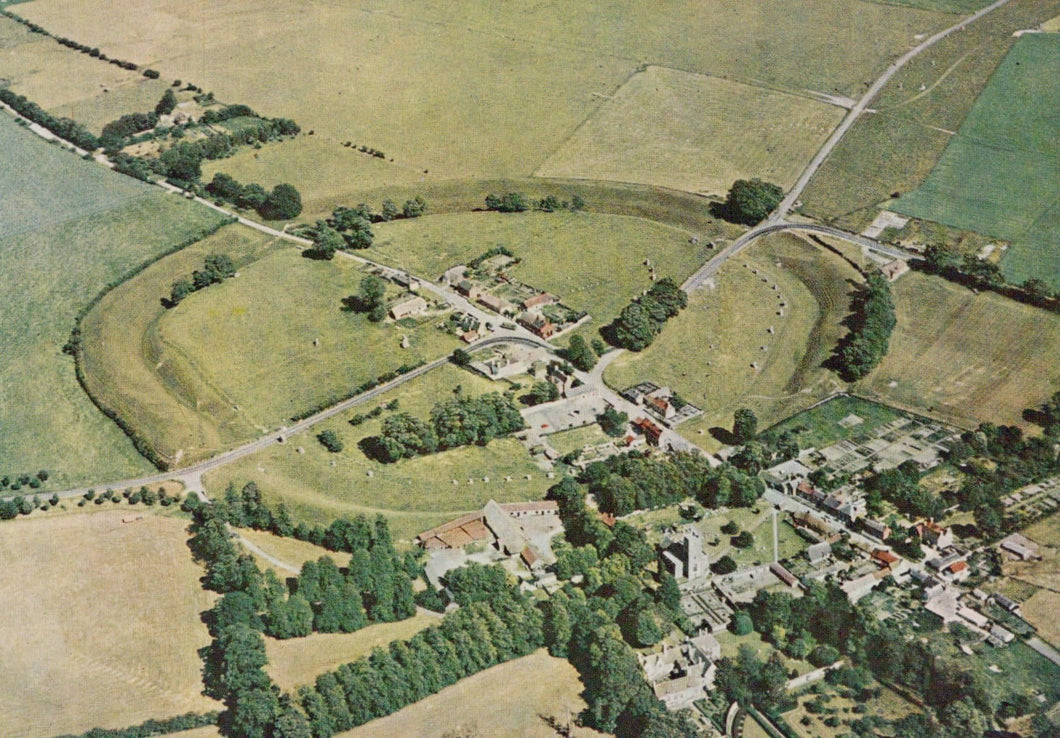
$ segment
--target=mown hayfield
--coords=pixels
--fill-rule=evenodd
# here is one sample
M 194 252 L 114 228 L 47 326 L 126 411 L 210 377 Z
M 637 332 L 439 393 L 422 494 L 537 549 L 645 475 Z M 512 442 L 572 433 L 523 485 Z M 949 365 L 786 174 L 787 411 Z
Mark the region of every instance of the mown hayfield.
M 441 616 L 421 612 L 406 620 L 371 625 L 353 633 L 316 633 L 306 637 L 285 640 L 265 639 L 269 664 L 266 668 L 275 683 L 285 692 L 294 692 L 299 686 L 312 683 L 318 675 L 368 655 L 377 647 L 386 648 L 391 641 L 408 639 L 423 629 L 440 622 Z
M 609 386 L 620 389 L 645 380 L 672 387 L 685 399 L 704 410 L 704 415 L 678 426 L 679 432 L 707 448 L 717 447 L 717 442 L 704 432 L 712 427 L 731 428 L 733 410 L 743 406 L 755 410 L 762 428 L 840 388 L 839 379 L 821 366 L 846 330 L 838 323 L 848 311 L 850 281 L 858 278 L 857 272 L 842 260 L 794 236 L 786 235 L 759 240 L 754 247 L 724 266 L 710 286 L 691 294 L 689 307 L 670 322 L 649 348 L 639 354 L 627 353 L 619 357 L 604 373 Z
M 486 737 L 521 736 L 528 738 L 551 738 L 557 732 L 544 721 L 549 715 L 565 723 L 586 707 L 579 695 L 583 688 L 577 672 L 567 661 L 552 657 L 542 650 L 530 655 L 485 670 L 389 716 L 340 734 L 337 738 L 388 738 L 392 736 L 418 736 L 422 738 L 441 738 L 447 735 L 473 735 Z M 587 728 L 574 728 L 571 735 L 580 738 L 606 735 Z
M 213 596 L 200 587 L 201 568 L 193 562 L 187 547 L 186 518 L 141 510 L 79 512 L 5 522 L 0 543 L 0 591 L 7 605 L 0 616 L 0 635 L 5 645 L 0 681 L 0 733 L 11 738 L 82 732 L 94 726 L 116 728 L 187 712 L 220 709 L 220 704 L 201 696 L 201 662 L 196 651 L 211 641 L 199 614 L 211 606 Z M 136 515 L 145 518 L 126 524 L 121 520 Z
M 427 172 L 433 178 L 529 175 L 632 74 L 649 63 L 802 93 L 805 89 L 850 94 L 879 73 L 891 58 L 915 43 L 915 35 L 933 31 L 951 20 L 949 14 L 848 0 L 803 0 L 795 14 L 784 4 L 763 0 L 742 4 L 686 0 L 663 7 L 644 0 L 625 0 L 606 9 L 549 2 L 517 7 L 471 2 L 399 2 L 317 3 L 295 7 L 277 0 L 255 3 L 160 0 L 133 14 L 114 0 L 91 0 L 76 5 L 60 0 L 40 0 L 21 10 L 33 21 L 100 46 L 109 53 L 150 63 L 168 76 L 194 82 L 225 100 L 246 102 L 267 115 L 292 117 L 343 155 L 342 144 L 349 141 L 383 150 L 395 165 L 382 174 L 404 182 L 410 172 Z M 309 191 L 312 181 L 293 183 Z
M 193 454 L 204 455 L 256 432 L 254 424 L 233 408 L 234 402 L 220 393 L 184 356 L 168 347 L 160 337 L 158 325 L 167 313 L 160 300 L 169 295 L 171 283 L 202 267 L 206 254 L 227 253 L 238 264 L 274 248 L 289 249 L 257 231 L 231 224 L 206 239 L 161 260 L 106 294 L 82 322 L 83 366 L 86 385 L 96 400 L 130 422 L 158 453 L 176 462 Z
M 1060 316 L 989 293 L 977 294 L 944 280 L 910 272 L 892 286 L 896 306 L 897 326 L 891 338 L 889 352 L 878 368 L 856 386 L 859 392 L 895 405 L 934 414 L 958 425 L 975 427 L 980 421 L 1022 425 L 1022 409 L 1037 406 L 1053 393 L 1060 382 Z
M 710 252 L 705 243 L 691 244 L 688 231 L 637 218 L 581 213 L 560 212 L 512 214 L 484 213 L 447 214 L 391 223 L 376 228 L 376 241 L 368 252 L 369 258 L 402 267 L 436 281 L 447 268 L 469 261 L 493 247 L 505 246 L 523 261 L 509 270 L 513 278 L 557 295 L 568 306 L 591 313 L 594 328 L 608 324 L 632 298 L 651 286 L 649 268 L 643 264 L 648 258 L 660 277 L 669 276 L 680 282 L 702 264 Z
M 1032 28 L 1060 12 L 1060 2 L 1049 0 L 1042 2 L 1011 2 L 941 41 L 909 62 L 884 88 L 871 107 L 877 112 L 864 115 L 851 129 L 813 179 L 802 197 L 806 211 L 815 216 L 834 220 L 859 230 L 875 217 L 875 205 L 889 199 L 894 192 L 907 193 L 921 186 L 952 140 L 993 73 L 1017 40 L 1012 35 L 1016 30 Z
M 631 78 L 535 172 L 541 176 L 612 180 L 661 185 L 676 189 L 723 197 L 735 179 L 757 177 L 789 188 L 844 114 L 841 108 L 812 99 L 718 78 L 658 67 L 651 67 Z
M 239 486 L 254 480 L 269 503 L 286 502 L 296 519 L 326 524 L 339 515 L 384 513 L 395 539 L 409 542 L 416 534 L 465 512 L 477 509 L 491 498 L 501 502 L 540 499 L 552 483 L 533 461 L 521 443 L 512 438 L 495 440 L 485 447 L 466 447 L 386 465 L 369 460 L 356 445 L 363 437 L 376 434 L 387 414 L 353 427 L 346 421 L 355 414 L 364 413 L 397 397 L 401 410 L 420 418 L 429 418 L 430 407 L 452 396 L 458 385 L 466 396 L 504 390 L 507 385 L 491 383 L 481 376 L 446 365 L 407 383 L 373 401 L 315 427 L 311 433 L 291 437 L 284 443 L 209 473 L 204 480 L 209 492 L 217 495 L 231 482 Z M 341 453 L 328 453 L 314 436 L 326 427 L 335 430 L 346 446 Z
M 0 224 L 14 223 L 18 232 L 0 236 L 0 271 L 4 276 L 4 288 L 0 295 L 0 432 L 0 453 L 5 473 L 49 469 L 55 486 L 132 476 L 149 468 L 121 431 L 95 408 L 76 381 L 73 360 L 60 351 L 70 336 L 77 314 L 101 289 L 143 262 L 219 220 L 216 213 L 165 193 L 157 193 L 62 151 L 5 120 L 0 120 L 0 142 L 6 166 L 0 168 Z M 54 192 L 70 195 L 70 201 L 51 197 Z

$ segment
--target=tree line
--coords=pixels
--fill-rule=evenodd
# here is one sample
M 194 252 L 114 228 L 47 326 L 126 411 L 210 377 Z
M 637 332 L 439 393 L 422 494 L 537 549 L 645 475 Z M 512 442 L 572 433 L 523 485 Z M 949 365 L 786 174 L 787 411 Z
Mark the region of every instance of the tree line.
M 369 457 L 385 463 L 391 463 L 403 458 L 409 458 L 467 445 L 485 445 L 494 438 L 502 437 L 525 427 L 523 420 L 511 398 L 497 393 L 490 393 L 477 397 L 458 397 L 435 405 L 431 410 L 429 422 L 420 420 L 407 413 L 400 413 L 387 417 L 383 422 L 380 435 L 363 438 L 359 445 Z
M 601 329 L 601 334 L 613 346 L 639 352 L 649 346 L 669 319 L 679 314 L 680 310 L 687 306 L 687 296 L 671 278 L 663 278 L 654 284 L 647 292 L 623 308 L 619 316 L 610 324 Z
M 927 247 L 922 260 L 915 260 L 910 263 L 926 272 L 975 289 L 990 290 L 1010 298 L 1055 312 L 1060 312 L 1060 292 L 1039 278 L 1029 278 L 1019 285 L 1008 283 L 997 264 L 979 258 L 973 254 L 962 255 L 949 247 L 934 244 Z
M 0 14 L 17 22 L 28 28 L 32 32 L 52 38 L 61 45 L 72 49 L 127 70 L 136 70 L 138 65 L 130 61 L 109 57 L 96 47 L 90 47 L 65 37 L 54 35 L 45 28 L 22 17 L 6 9 L 0 9 Z M 160 75 L 154 70 L 146 69 L 143 74 L 147 77 L 156 78 Z
M 287 220 L 297 217 L 302 211 L 301 193 L 293 186 L 286 183 L 278 184 L 269 192 L 258 183 L 242 184 L 229 175 L 218 172 L 206 187 L 206 192 L 216 197 L 230 202 L 239 208 L 255 210 L 265 220 Z
M 865 376 L 880 363 L 887 352 L 891 333 L 896 323 L 893 301 L 886 279 L 878 272 L 870 272 L 866 278 L 866 283 L 857 290 L 851 304 L 852 313 L 846 320 L 849 330 L 848 334 L 840 341 L 835 350 L 834 359 L 837 369 L 845 381 L 855 381 Z
M 54 116 L 26 97 L 18 94 L 7 88 L 0 88 L 0 100 L 24 117 L 50 131 L 59 137 L 68 141 L 80 148 L 90 152 L 96 150 L 99 146 L 99 139 L 80 124 L 70 118 Z
M 112 729 L 94 728 L 80 734 L 65 734 L 57 738 L 148 738 L 210 726 L 217 724 L 219 713 L 215 712 L 201 713 L 188 713 L 163 720 L 151 719 L 137 725 L 124 728 Z
M 570 200 L 560 200 L 556 195 L 549 195 L 535 201 L 530 200 L 522 193 L 515 191 L 499 195 L 492 193 L 486 196 L 485 201 L 486 210 L 505 213 L 524 212 L 532 208 L 545 212 L 554 212 L 560 210 L 569 210 L 574 213 L 584 210 L 586 206 L 585 200 L 575 193 Z
M 216 284 L 234 276 L 236 272 L 235 266 L 230 257 L 224 254 L 212 254 L 205 257 L 203 269 L 194 270 L 190 278 L 185 278 L 172 283 L 169 299 L 165 303 L 167 308 L 173 308 L 189 295 L 196 291 L 202 290 L 211 285 Z

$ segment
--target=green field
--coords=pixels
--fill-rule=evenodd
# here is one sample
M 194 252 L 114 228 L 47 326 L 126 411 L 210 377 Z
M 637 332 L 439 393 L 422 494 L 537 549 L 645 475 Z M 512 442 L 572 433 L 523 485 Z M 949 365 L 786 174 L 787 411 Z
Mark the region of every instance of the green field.
M 951 13 L 973 13 L 990 4 L 990 0 L 872 0 L 881 4 L 902 6 Z
M 378 433 L 382 419 L 371 420 L 352 427 L 346 420 L 397 397 L 400 410 L 425 419 L 433 405 L 451 396 L 458 385 L 466 396 L 503 390 L 507 385 L 491 383 L 481 376 L 447 365 L 410 382 L 363 407 L 359 407 L 314 428 L 312 433 L 292 437 L 285 443 L 210 473 L 205 480 L 208 490 L 218 494 L 231 481 L 240 486 L 251 479 L 258 484 L 268 502 L 285 501 L 298 518 L 326 524 L 338 514 L 385 514 L 396 539 L 408 542 L 418 533 L 464 512 L 478 508 L 491 498 L 500 502 L 540 499 L 552 483 L 531 459 L 524 447 L 515 439 L 498 439 L 483 447 L 467 447 L 388 464 L 371 461 L 356 446 L 360 438 Z M 334 429 L 344 442 L 344 451 L 334 454 L 327 452 L 314 436 L 324 428 Z
M 706 286 L 691 295 L 688 308 L 669 322 L 659 337 L 644 352 L 623 354 L 604 373 L 609 386 L 620 389 L 644 380 L 671 387 L 688 401 L 704 410 L 704 415 L 677 426 L 680 433 L 709 449 L 718 443 L 704 432 L 713 427 L 731 428 L 733 410 L 745 406 L 755 410 L 763 427 L 842 388 L 837 376 L 821 367 L 845 329 L 838 324 L 848 311 L 850 281 L 859 279 L 858 273 L 844 261 L 793 235 L 765 238 L 719 270 L 714 287 Z
M 1060 145 L 1055 126 L 1055 82 L 1060 74 L 1060 37 L 1049 34 L 1030 34 L 1022 36 L 993 77 L 925 183 L 919 189 L 900 198 L 892 207 L 899 212 L 1011 241 L 1014 245 L 1002 265 L 1007 278 L 1018 283 L 1035 275 L 1060 288 L 1060 248 L 1056 244 L 1060 219 Z
M 610 439 L 600 428 L 598 424 L 593 424 L 551 434 L 547 437 L 549 443 L 561 456 L 574 451 L 581 451 L 586 445 L 597 446 L 607 443 Z
M 795 415 L 773 426 L 770 430 L 778 433 L 792 431 L 798 434 L 800 448 L 823 448 L 853 435 L 868 433 L 876 428 L 904 415 L 899 411 L 881 404 L 864 400 L 851 396 L 840 396 L 818 406 Z M 857 415 L 863 422 L 850 428 L 845 428 L 838 423 L 850 415 Z
M 894 192 L 907 193 L 923 184 L 1010 48 L 1018 41 L 1013 36 L 1014 31 L 1035 27 L 1060 12 L 1060 2 L 1049 0 L 1042 2 L 1011 2 L 941 41 L 910 61 L 896 74 L 872 104 L 873 111 L 858 120 L 811 181 L 802 198 L 805 212 L 859 230 L 875 217 L 876 205 L 888 200 Z
M 580 213 L 527 213 L 521 214 L 467 213 L 432 216 L 378 226 L 374 245 L 366 252 L 369 258 L 407 269 L 434 281 L 448 268 L 468 261 L 496 246 L 507 246 L 522 262 L 509 270 L 513 278 L 559 296 L 566 306 L 591 313 L 593 330 L 609 322 L 634 297 L 652 284 L 644 260 L 649 259 L 660 277 L 670 276 L 680 283 L 702 263 L 709 252 L 705 244 L 689 244 L 689 232 L 637 218 Z
M 5 274 L 5 288 L 0 295 L 0 333 L 4 348 L 0 360 L 0 470 L 4 473 L 49 469 L 55 486 L 133 475 L 149 468 L 119 429 L 95 408 L 76 381 L 73 360 L 60 351 L 70 335 L 78 311 L 106 285 L 143 262 L 218 220 L 216 213 L 167 194 L 152 191 L 62 151 L 0 119 L 0 140 L 6 165 L 0 169 L 0 208 L 4 208 L 3 224 L 10 214 L 20 231 L 0 238 L 0 273 Z M 50 187 L 72 193 L 74 201 L 65 221 L 62 201 L 45 199 Z M 32 198 L 22 194 L 22 186 L 39 195 L 48 207 L 35 211 Z M 47 225 L 35 228 L 23 211 L 36 212 Z M 96 197 L 76 196 L 83 189 Z

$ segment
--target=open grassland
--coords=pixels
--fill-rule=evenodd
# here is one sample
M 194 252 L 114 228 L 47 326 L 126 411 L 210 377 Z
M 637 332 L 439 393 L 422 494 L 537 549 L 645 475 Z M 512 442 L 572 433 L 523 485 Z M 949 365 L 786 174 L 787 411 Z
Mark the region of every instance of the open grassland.
M 995 73 L 926 182 L 893 204 L 895 211 L 1015 242 L 1002 266 L 1008 278 L 1017 282 L 1038 275 L 1060 288 L 1060 249 L 1054 246 L 1060 219 L 1060 146 L 1055 135 L 1054 106 L 1055 81 L 1060 75 L 1060 37 L 1050 34 L 1029 34 L 1022 36 Z
M 723 197 L 735 179 L 757 177 L 788 188 L 842 117 L 843 109 L 815 100 L 718 78 L 651 66 L 631 78 L 536 171 L 542 176 L 613 180 L 657 185 Z
M 1022 425 L 1022 410 L 1042 403 L 1060 385 L 1060 316 L 989 293 L 977 294 L 944 280 L 910 272 L 892 286 L 896 307 L 897 326 L 891 338 L 888 354 L 876 370 L 856 386 L 858 392 L 896 405 L 937 415 L 958 425 L 974 427 L 982 421 Z
M 201 268 L 206 254 L 227 253 L 238 264 L 272 248 L 290 248 L 273 242 L 271 238 L 243 226 L 231 225 L 197 243 L 159 261 L 111 291 L 89 312 L 82 323 L 83 367 L 86 385 L 95 399 L 131 424 L 160 455 L 173 460 L 215 452 L 225 445 L 256 432 L 255 426 L 233 407 L 233 400 L 224 396 L 182 355 L 163 342 L 158 325 L 167 312 L 160 300 L 169 295 L 171 283 Z M 232 346 L 233 351 L 242 351 L 242 346 Z
M 421 630 L 440 621 L 440 616 L 421 613 L 401 621 L 371 625 L 353 633 L 316 633 L 306 637 L 285 640 L 265 639 L 269 663 L 267 670 L 275 683 L 285 692 L 293 692 L 301 685 L 312 684 L 317 676 L 368 655 L 377 647 L 386 648 L 391 641 L 408 639 Z
M 922 184 L 954 136 L 999 64 L 1016 41 L 1011 34 L 1020 29 L 1034 28 L 1060 11 L 1060 3 L 1055 0 L 1014 0 L 940 42 L 910 61 L 884 88 L 872 106 L 875 111 L 860 118 L 812 180 L 802 198 L 808 213 L 859 229 L 875 216 L 875 205 L 889 199 L 894 192 L 908 193 Z
M 239 535 L 260 550 L 292 568 L 299 571 L 305 562 L 318 560 L 324 556 L 330 557 L 339 567 L 348 565 L 350 556 L 348 553 L 331 551 L 319 546 L 293 538 L 277 536 L 269 532 L 250 529 L 239 529 Z M 291 576 L 292 572 L 285 568 L 279 568 L 270 561 L 260 556 L 255 551 L 249 551 L 262 568 L 272 568 L 281 579 Z
M 401 411 L 426 419 L 432 406 L 453 396 L 454 389 L 459 386 L 466 397 L 505 389 L 505 385 L 493 384 L 481 376 L 447 365 L 411 381 L 373 401 L 315 427 L 313 433 L 290 437 L 287 442 L 207 474 L 206 489 L 218 494 L 230 481 L 239 486 L 254 480 L 269 503 L 285 502 L 298 520 L 327 524 L 338 515 L 386 514 L 395 539 L 409 542 L 416 534 L 466 511 L 477 509 L 491 498 L 501 502 L 541 499 L 551 483 L 516 439 L 498 439 L 484 447 L 472 446 L 384 465 L 368 459 L 356 445 L 361 438 L 378 433 L 385 415 L 352 427 L 346 420 L 398 397 Z M 335 430 L 346 446 L 341 453 L 328 453 L 314 436 L 326 427 Z
M 1048 642 L 1054 645 L 1060 644 L 1060 622 L 1057 618 L 1057 614 L 1060 610 L 1060 592 L 1043 589 L 1037 592 L 1029 599 L 1022 603 L 1023 618 L 1037 629 L 1040 636 Z
M 27 97 L 54 114 L 70 116 L 98 133 L 104 123 L 130 112 L 152 110 L 167 84 L 163 81 L 146 79 L 137 71 L 123 69 L 61 45 L 56 40 L 32 32 L 24 26 L 6 17 L 0 17 L 0 57 L 3 61 L 2 76 L 14 91 Z M 80 41 L 79 28 L 68 29 L 70 37 Z M 13 11 L 21 15 L 28 6 Z
M 162 317 L 158 327 L 160 341 L 196 369 L 202 380 L 238 407 L 248 422 L 261 429 L 279 426 L 295 415 L 344 396 L 351 388 L 405 364 L 440 357 L 458 346 L 456 338 L 434 327 L 439 319 L 425 319 L 412 329 L 389 322 L 371 323 L 366 316 L 344 309 L 342 299 L 357 293 L 364 275 L 359 264 L 341 257 L 329 262 L 305 259 L 294 249 L 282 249 L 239 269 L 238 277 L 192 295 Z M 411 345 L 405 350 L 400 346 L 402 336 L 407 336 Z M 399 296 L 396 286 L 388 286 L 393 297 Z
M 508 270 L 513 278 L 558 296 L 568 307 L 589 312 L 596 328 L 609 323 L 632 298 L 651 286 L 648 267 L 643 264 L 648 258 L 660 277 L 673 277 L 679 284 L 703 262 L 710 252 L 705 244 L 690 244 L 688 231 L 637 218 L 581 213 L 526 213 L 522 214 L 468 213 L 432 216 L 378 226 L 375 241 L 367 256 L 436 281 L 447 268 L 465 263 L 494 247 L 505 246 L 523 261 Z
M 310 3 L 295 7 L 277 0 L 255 3 L 161 0 L 134 14 L 112 0 L 91 0 L 73 5 L 61 0 L 42 0 L 23 7 L 26 16 L 47 27 L 101 47 L 109 54 L 135 59 L 215 92 L 221 99 L 242 101 L 268 115 L 292 117 L 342 155 L 346 140 L 380 149 L 395 160 L 378 184 L 406 180 L 409 172 L 427 172 L 434 178 L 528 175 L 637 70 L 650 63 L 798 93 L 808 89 L 849 95 L 880 72 L 892 58 L 914 44 L 916 35 L 933 31 L 952 19 L 943 13 L 849 0 L 802 0 L 797 14 L 781 3 L 764 0 L 741 4 L 687 0 L 663 6 L 644 0 L 625 0 L 606 9 L 549 2 L 523 6 L 485 5 L 473 1 Z M 312 189 L 312 182 L 294 181 L 299 188 Z M 325 174 L 304 169 L 312 180 Z
M 0 592 L 6 604 L 0 617 L 0 636 L 5 644 L 0 680 L 0 733 L 11 738 L 81 732 L 95 726 L 115 728 L 190 711 L 219 709 L 221 705 L 201 696 L 200 662 L 196 650 L 211 641 L 199 614 L 211 606 L 212 596 L 200 588 L 201 568 L 194 564 L 186 545 L 185 518 L 136 511 L 143 519 L 124 524 L 131 511 L 104 510 L 8 521 L 0 538 Z
M 59 222 L 64 203 L 53 201 L 39 217 L 49 224 L 34 229 L 32 220 L 21 221 L 19 233 L 0 236 L 0 271 L 4 276 L 4 288 L 0 294 L 0 398 L 0 455 L 8 469 L 49 469 L 55 486 L 130 476 L 149 468 L 119 429 L 96 409 L 76 381 L 73 360 L 60 351 L 70 336 L 78 312 L 104 287 L 138 265 L 218 220 L 217 213 L 172 196 L 151 191 L 52 147 L 26 131 L 0 119 L 0 140 L 6 165 L 0 168 L 2 223 L 11 212 L 11 201 L 32 212 L 31 200 L 51 187 L 71 192 L 74 202 L 69 219 Z M 97 193 L 97 199 L 74 195 L 82 189 Z M 49 182 L 33 172 L 47 172 Z M 18 207 L 12 216 L 19 223 Z
M 710 448 L 718 443 L 702 433 L 713 427 L 731 428 L 733 410 L 745 406 L 754 409 L 763 428 L 841 388 L 837 377 L 821 367 L 845 329 L 838 323 L 848 311 L 850 280 L 859 279 L 858 273 L 843 260 L 791 235 L 762 239 L 740 258 L 725 264 L 713 283 L 692 294 L 688 308 L 670 322 L 651 347 L 638 354 L 628 353 L 618 358 L 604 373 L 608 385 L 620 389 L 645 380 L 674 388 L 683 398 L 704 410 L 704 415 L 678 426 L 679 432 Z
M 341 734 L 336 738 L 388 738 L 392 736 L 417 736 L 421 738 L 441 738 L 448 735 L 471 735 L 493 738 L 520 736 L 527 738 L 551 738 L 557 732 L 544 721 L 550 715 L 564 723 L 586 707 L 579 694 L 583 688 L 576 670 L 567 661 L 551 657 L 544 650 L 485 670 L 391 715 Z M 577 738 L 606 735 L 587 728 L 574 728 L 571 735 Z
M 851 396 L 840 396 L 823 404 L 793 416 L 770 428 L 772 432 L 781 433 L 789 430 L 798 434 L 800 448 L 823 448 L 850 436 L 870 433 L 875 429 L 904 415 L 890 407 Z M 852 414 L 858 416 L 863 421 L 848 428 L 839 423 Z

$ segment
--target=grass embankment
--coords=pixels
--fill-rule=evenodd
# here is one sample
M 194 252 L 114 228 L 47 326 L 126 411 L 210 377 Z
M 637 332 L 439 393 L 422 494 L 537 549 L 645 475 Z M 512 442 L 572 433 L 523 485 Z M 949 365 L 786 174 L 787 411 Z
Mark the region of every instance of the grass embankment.
M 200 589 L 201 568 L 193 563 L 186 545 L 186 519 L 177 516 L 138 510 L 96 510 L 5 522 L 0 543 L 0 593 L 8 604 L 0 615 L 0 633 L 5 644 L 4 668 L 0 672 L 0 718 L 4 735 L 14 738 L 81 732 L 95 726 L 117 728 L 187 712 L 220 709 L 221 705 L 202 696 L 201 663 L 196 651 L 211 641 L 199 614 L 210 607 L 214 596 Z
M 689 307 L 671 322 L 651 346 L 639 354 L 625 354 L 609 367 L 604 377 L 610 386 L 620 388 L 646 380 L 672 387 L 681 397 L 704 410 L 704 415 L 678 426 L 679 432 L 709 448 L 718 443 L 704 432 L 713 427 L 731 428 L 733 410 L 746 406 L 755 410 L 762 428 L 842 387 L 835 375 L 821 366 L 846 330 L 839 323 L 848 312 L 850 281 L 860 278 L 857 272 L 840 258 L 793 236 L 786 235 L 759 240 L 754 247 L 725 265 L 714 280 L 714 288 L 707 286 L 691 295 Z
M 326 524 L 339 515 L 383 513 L 387 517 L 395 540 L 409 542 L 418 533 L 464 512 L 477 509 L 491 498 L 500 502 L 540 499 L 551 484 L 517 439 L 496 439 L 485 447 L 471 446 L 383 465 L 367 458 L 356 445 L 361 438 L 378 433 L 386 414 L 353 427 L 347 419 L 396 398 L 401 402 L 398 410 L 425 419 L 434 405 L 452 396 L 457 385 L 466 397 L 505 389 L 477 375 L 447 365 L 412 381 L 364 406 L 358 407 L 315 428 L 311 434 L 290 437 L 285 444 L 276 446 L 208 474 L 205 481 L 208 490 L 218 495 L 230 481 L 240 486 L 249 481 L 257 483 L 268 503 L 286 502 L 297 519 Z M 345 446 L 341 453 L 328 453 L 314 435 L 329 427 L 339 435 Z
M 854 387 L 859 394 L 938 416 L 958 425 L 972 427 L 984 422 L 1024 425 L 1022 409 L 1039 405 L 1060 386 L 1060 316 L 989 293 L 973 294 L 970 290 L 934 277 L 910 272 L 892 286 L 896 307 L 897 325 L 891 337 L 889 352 L 879 367 Z
M 62 353 L 79 312 L 107 285 L 141 264 L 220 220 L 214 211 L 151 189 L 73 156 L 0 117 L 0 148 L 8 165 L 0 169 L 0 189 L 19 194 L 0 201 L 0 273 L 5 274 L 5 288 L 0 295 L 0 331 L 4 348 L 0 361 L 0 451 L 5 473 L 50 470 L 49 486 L 60 487 L 79 483 L 133 476 L 150 468 L 117 426 L 100 413 L 77 383 L 73 360 Z

